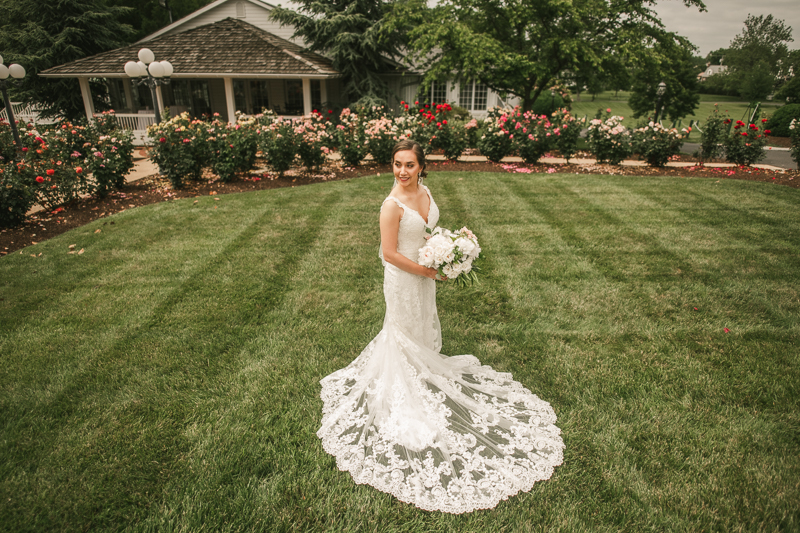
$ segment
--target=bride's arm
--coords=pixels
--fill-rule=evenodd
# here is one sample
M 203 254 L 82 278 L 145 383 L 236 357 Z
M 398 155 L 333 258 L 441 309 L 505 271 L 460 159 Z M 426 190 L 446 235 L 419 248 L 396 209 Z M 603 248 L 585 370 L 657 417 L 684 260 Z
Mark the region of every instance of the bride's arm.
M 384 260 L 402 270 L 410 273 L 430 278 L 435 279 L 437 273 L 436 269 L 425 267 L 417 263 L 397 252 L 399 226 L 403 213 L 403 209 L 392 200 L 383 205 L 380 216 L 380 224 L 382 248 Z

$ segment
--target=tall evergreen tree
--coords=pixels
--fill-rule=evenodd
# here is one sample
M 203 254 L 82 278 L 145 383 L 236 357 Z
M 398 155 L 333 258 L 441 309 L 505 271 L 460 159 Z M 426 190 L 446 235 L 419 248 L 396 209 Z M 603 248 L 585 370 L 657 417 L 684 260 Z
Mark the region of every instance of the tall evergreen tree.
M 38 73 L 46 69 L 122 46 L 131 32 L 131 27 L 120 22 L 119 18 L 128 12 L 130 8 L 107 6 L 105 0 L 60 0 L 56 2 L 43 2 L 39 0 L 0 0 L 0 12 L 3 16 L 0 26 L 0 53 L 8 60 L 21 64 L 27 71 L 26 77 L 17 84 L 10 87 L 12 98 L 42 106 L 44 116 L 62 116 L 76 120 L 85 114 L 78 82 L 75 78 L 56 79 L 39 77 Z M 106 86 L 99 83 L 93 83 L 93 91 L 103 95 Z
M 272 10 L 272 17 L 283 25 L 290 25 L 296 28 L 294 36 L 303 38 L 309 45 L 309 49 L 330 56 L 335 69 L 342 73 L 345 96 L 352 102 L 364 97 L 383 99 L 387 97 L 387 86 L 378 75 L 392 68 L 387 59 L 399 57 L 403 41 L 402 32 L 387 30 L 385 19 L 392 3 L 381 0 L 299 0 L 299 12 L 280 7 Z
M 109 6 L 123 6 L 132 8 L 128 13 L 121 16 L 120 21 L 133 27 L 134 33 L 129 40 L 136 41 L 170 24 L 170 16 L 173 22 L 209 4 L 215 0 L 105 0 Z

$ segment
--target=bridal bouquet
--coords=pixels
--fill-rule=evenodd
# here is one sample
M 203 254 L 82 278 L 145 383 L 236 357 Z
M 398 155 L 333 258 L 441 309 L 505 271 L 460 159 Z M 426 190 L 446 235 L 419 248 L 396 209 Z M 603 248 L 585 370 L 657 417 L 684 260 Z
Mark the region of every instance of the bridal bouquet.
M 419 264 L 429 268 L 436 268 L 439 274 L 455 281 L 462 286 L 474 283 L 478 281 L 477 275 L 478 267 L 473 265 L 473 261 L 479 257 L 481 250 L 476 237 L 466 226 L 454 232 L 437 226 L 434 230 L 428 229 L 427 243 L 419 251 Z

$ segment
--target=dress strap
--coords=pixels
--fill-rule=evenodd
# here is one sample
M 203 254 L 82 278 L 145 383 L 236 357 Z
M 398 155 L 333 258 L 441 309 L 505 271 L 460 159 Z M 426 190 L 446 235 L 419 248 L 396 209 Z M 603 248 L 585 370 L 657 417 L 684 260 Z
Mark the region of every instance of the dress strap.
M 396 198 L 391 196 L 387 196 L 383 202 L 381 206 L 381 211 L 383 207 L 387 200 L 394 200 L 398 206 L 405 210 L 407 206 L 400 201 L 400 200 Z

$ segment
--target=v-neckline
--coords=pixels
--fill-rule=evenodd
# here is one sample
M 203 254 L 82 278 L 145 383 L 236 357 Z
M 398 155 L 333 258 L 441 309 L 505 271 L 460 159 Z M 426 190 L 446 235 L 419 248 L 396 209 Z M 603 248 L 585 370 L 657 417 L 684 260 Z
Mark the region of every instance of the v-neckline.
M 423 221 L 426 226 L 430 225 L 428 221 L 429 220 L 431 211 L 433 206 L 433 201 L 429 191 L 426 186 L 424 188 L 426 195 L 429 199 L 429 208 L 427 220 L 416 210 L 412 208 L 406 204 L 396 197 L 392 197 L 400 203 L 406 208 L 412 211 L 418 215 Z

